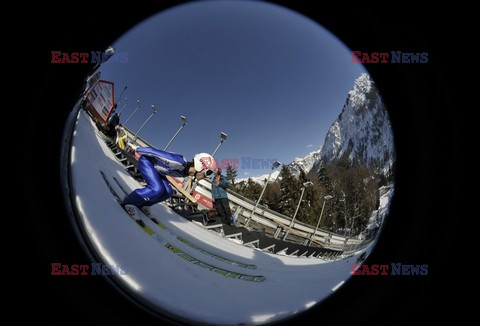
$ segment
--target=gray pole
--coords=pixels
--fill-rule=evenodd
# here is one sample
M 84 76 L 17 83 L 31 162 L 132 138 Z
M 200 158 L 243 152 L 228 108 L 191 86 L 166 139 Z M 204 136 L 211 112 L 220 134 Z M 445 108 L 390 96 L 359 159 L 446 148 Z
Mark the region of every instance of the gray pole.
M 127 87 L 126 85 L 122 92 L 117 98 L 117 106 L 121 101 L 121 97 L 127 88 Z
M 127 119 L 123 125 L 125 127 L 130 118 L 131 118 L 140 107 L 141 104 L 139 100 L 137 100 L 137 106 L 135 110 L 133 112 Z
M 272 174 L 274 169 L 283 164 L 281 162 L 276 161 L 272 164 L 272 168 L 270 173 L 265 184 L 261 194 L 255 205 L 253 210 L 251 212 L 245 223 L 245 225 L 246 227 L 249 223 L 262 197 L 270 179 L 271 174 Z
M 318 229 L 323 213 L 326 201 L 325 198 L 322 206 L 322 208 L 321 213 L 318 221 L 314 232 L 312 234 L 307 245 L 310 246 L 314 236 L 316 233 Z
M 167 144 L 164 149 L 164 151 L 166 151 L 175 138 L 181 130 L 187 123 L 187 121 L 185 117 L 183 116 L 181 116 L 183 123 L 173 136 Z
M 293 224 L 299 209 L 304 193 L 305 189 L 305 187 L 302 187 L 302 190 L 300 199 L 297 205 L 296 210 L 292 219 L 290 223 L 289 227 L 292 227 Z
M 216 148 L 212 154 L 212 157 L 214 157 L 214 156 L 223 142 L 223 140 L 221 140 L 219 144 L 218 144 Z
M 314 184 L 310 181 L 303 183 L 303 185 L 300 199 L 293 217 L 289 225 L 289 227 L 285 233 L 283 239 L 284 241 L 286 238 L 290 230 L 294 224 L 295 219 L 299 209 L 300 205 L 301 204 L 305 189 L 309 186 L 313 185 Z
M 263 195 L 270 178 L 270 177 L 273 172 L 273 167 L 272 170 L 269 175 L 265 184 L 260 195 L 260 196 L 257 200 L 253 210 L 251 212 L 245 224 L 246 227 L 249 223 L 254 213 L 257 208 L 260 201 Z
M 298 212 L 303 196 L 305 189 L 305 187 L 302 187 L 302 190 L 300 199 L 297 205 L 296 210 L 292 219 L 289 225 L 289 229 L 287 229 L 284 235 L 283 240 L 285 240 L 288 235 L 289 232 L 294 223 L 294 221 Z
M 221 141 L 220 142 L 212 154 L 212 157 L 214 157 L 214 156 L 222 144 L 227 138 L 227 134 L 223 132 L 221 132 L 220 139 L 221 137 Z
M 136 133 L 133 140 L 134 142 L 137 138 L 137 136 L 140 131 L 153 116 L 157 111 L 154 105 L 151 105 L 152 111 L 151 115 L 149 116 L 139 129 Z
M 326 201 L 327 201 L 333 198 L 333 196 L 329 195 L 328 195 L 324 197 L 324 201 L 322 207 L 321 213 L 315 229 L 315 230 L 311 236 L 309 241 L 308 244 L 309 245 L 310 245 L 313 239 L 313 238 L 317 231 L 322 217 L 323 215 L 325 205 Z
M 125 98 L 125 102 L 127 102 L 125 104 L 122 108 L 118 114 L 119 118 L 121 114 L 128 104 L 128 100 L 129 99 Z

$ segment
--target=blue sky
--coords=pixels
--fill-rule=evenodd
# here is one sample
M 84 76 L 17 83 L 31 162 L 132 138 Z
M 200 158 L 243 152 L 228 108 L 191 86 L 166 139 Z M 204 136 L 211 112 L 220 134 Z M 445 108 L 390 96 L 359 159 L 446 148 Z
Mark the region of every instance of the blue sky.
M 241 166 L 242 158 L 263 159 L 276 159 L 288 165 L 294 158 L 304 156 L 322 145 L 327 131 L 340 112 L 354 81 L 366 69 L 360 64 L 351 63 L 351 52 L 332 34 L 316 23 L 286 8 L 258 1 L 201 1 L 178 6 L 153 16 L 133 28 L 113 44 L 118 58 L 127 58 L 124 63 L 113 60 L 103 65 L 101 78 L 115 83 L 116 97 L 127 86 L 123 98 L 127 97 L 130 103 L 121 115 L 124 120 L 133 112 L 136 100 L 140 100 L 143 106 L 126 125 L 135 132 L 150 114 L 150 107 L 153 103 L 159 111 L 140 132 L 140 136 L 160 149 L 164 147 L 181 124 L 180 115 L 187 116 L 188 123 L 169 148 L 190 160 L 196 152 L 212 152 L 218 144 L 220 131 L 228 133 L 228 139 L 217 152 L 216 159 L 238 158 Z M 239 169 L 239 177 L 256 176 L 267 173 L 266 169 Z

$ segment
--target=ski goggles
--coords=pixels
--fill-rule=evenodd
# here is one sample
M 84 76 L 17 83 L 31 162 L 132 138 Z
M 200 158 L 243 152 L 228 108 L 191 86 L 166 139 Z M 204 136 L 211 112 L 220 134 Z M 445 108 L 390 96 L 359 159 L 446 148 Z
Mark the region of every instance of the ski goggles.
M 210 177 L 215 173 L 214 170 L 210 169 L 205 169 L 204 172 L 205 177 Z

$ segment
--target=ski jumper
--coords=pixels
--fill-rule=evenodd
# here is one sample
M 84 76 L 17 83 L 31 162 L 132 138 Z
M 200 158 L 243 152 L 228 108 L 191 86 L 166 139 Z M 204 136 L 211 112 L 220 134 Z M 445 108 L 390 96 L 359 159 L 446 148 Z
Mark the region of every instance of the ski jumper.
M 188 171 L 186 171 L 186 161 L 184 156 L 174 153 L 160 150 L 150 147 L 139 147 L 136 151 L 141 156 L 138 162 L 138 169 L 147 184 L 145 188 L 136 189 L 123 199 L 123 205 L 131 204 L 138 207 L 149 206 L 167 199 L 173 195 L 173 190 L 165 176 L 184 177 L 188 175 Z

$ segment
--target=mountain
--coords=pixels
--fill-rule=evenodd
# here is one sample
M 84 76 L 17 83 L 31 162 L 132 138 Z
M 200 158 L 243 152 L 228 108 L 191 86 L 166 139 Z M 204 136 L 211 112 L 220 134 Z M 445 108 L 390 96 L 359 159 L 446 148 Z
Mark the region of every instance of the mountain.
M 355 80 L 353 89 L 349 92 L 341 113 L 331 126 L 325 138 L 324 144 L 320 153 L 320 159 L 314 164 L 313 168 L 315 172 L 319 170 L 321 162 L 328 163 L 338 159 L 344 156 L 348 157 L 350 161 L 357 161 L 363 164 L 370 165 L 374 164 L 378 166 L 383 174 L 390 174 L 394 159 L 394 147 L 392 130 L 388 114 L 375 84 L 368 74 L 363 74 Z
M 363 73 L 354 82 L 353 89 L 348 92 L 345 103 L 340 114 L 332 124 L 321 147 L 302 158 L 296 158 L 288 165 L 293 175 L 298 176 L 301 168 L 306 173 L 318 173 L 322 163 L 329 163 L 345 156 L 352 162 L 359 162 L 366 165 L 375 165 L 379 168 L 379 172 L 386 176 L 390 174 L 395 156 L 392 130 L 388 114 L 375 84 L 368 74 Z M 263 181 L 269 174 L 251 179 L 263 185 Z M 247 178 L 237 180 L 249 180 Z
M 297 176 L 298 177 L 301 169 L 306 173 L 308 173 L 312 168 L 316 162 L 320 159 L 321 151 L 322 147 L 319 148 L 319 149 L 315 151 L 310 153 L 304 157 L 302 158 L 295 158 L 294 161 L 289 164 L 289 168 L 293 175 Z
M 303 158 L 296 159 L 289 165 L 293 174 L 298 175 L 300 166 L 307 173 L 311 171 L 317 173 L 322 163 L 329 163 L 346 156 L 352 161 L 356 161 L 368 165 L 376 164 L 379 168 L 380 172 L 386 175 L 391 173 L 394 157 L 393 135 L 387 112 L 377 88 L 375 84 L 368 74 L 363 74 L 354 81 L 354 87 L 348 94 L 344 105 L 340 114 L 331 126 L 320 149 L 307 155 Z
M 243 181 L 248 181 L 248 179 L 250 179 L 255 182 L 263 186 L 265 181 L 268 177 L 268 174 L 264 174 L 266 175 L 256 176 L 258 177 L 252 177 L 242 178 L 235 180 L 235 183 L 239 183 Z M 278 180 L 282 180 L 280 176 L 279 178 L 280 170 L 276 170 L 278 171 L 274 171 L 270 177 L 270 182 L 275 181 L 278 177 Z

